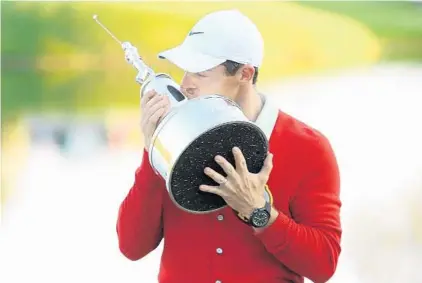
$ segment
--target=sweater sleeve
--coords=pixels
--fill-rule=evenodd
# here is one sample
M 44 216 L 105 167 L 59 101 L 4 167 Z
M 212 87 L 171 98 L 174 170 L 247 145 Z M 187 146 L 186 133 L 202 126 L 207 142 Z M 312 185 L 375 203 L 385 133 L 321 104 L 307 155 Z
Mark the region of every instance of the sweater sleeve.
M 335 272 L 341 248 L 340 243 L 342 231 L 340 220 L 340 181 L 338 165 L 330 144 L 326 138 L 322 137 L 317 145 L 312 147 L 311 152 L 307 155 L 308 169 L 297 191 L 290 204 L 292 219 L 280 212 L 277 218 L 270 226 L 256 234 L 268 251 L 274 255 L 280 262 L 293 271 L 317 283 L 328 281 Z
M 155 174 L 149 162 L 148 153 L 144 150 L 142 162 L 140 166 L 136 171 L 134 184 L 121 204 L 118 212 L 117 227 L 116 226 L 120 251 L 129 259 L 134 261 L 140 259 L 145 256 L 156 248 L 162 240 L 163 236 L 162 214 L 163 208 L 163 199 L 165 191 L 165 184 L 161 177 Z

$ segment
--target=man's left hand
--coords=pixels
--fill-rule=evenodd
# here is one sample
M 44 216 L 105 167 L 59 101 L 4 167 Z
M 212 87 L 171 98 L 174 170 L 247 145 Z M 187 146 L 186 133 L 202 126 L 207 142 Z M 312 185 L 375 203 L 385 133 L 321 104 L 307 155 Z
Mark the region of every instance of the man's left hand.
M 207 175 L 220 185 L 218 186 L 201 185 L 200 188 L 202 191 L 216 194 L 222 197 L 230 207 L 236 211 L 242 216 L 248 218 L 256 208 L 261 208 L 265 206 L 264 190 L 273 166 L 272 161 L 273 155 L 269 152 L 264 162 L 264 165 L 260 172 L 256 174 L 248 172 L 246 161 L 241 151 L 238 147 L 233 147 L 233 153 L 235 161 L 235 169 L 224 157 L 217 155 L 214 160 L 219 164 L 227 175 L 226 178 L 214 170 L 208 167 L 203 171 Z

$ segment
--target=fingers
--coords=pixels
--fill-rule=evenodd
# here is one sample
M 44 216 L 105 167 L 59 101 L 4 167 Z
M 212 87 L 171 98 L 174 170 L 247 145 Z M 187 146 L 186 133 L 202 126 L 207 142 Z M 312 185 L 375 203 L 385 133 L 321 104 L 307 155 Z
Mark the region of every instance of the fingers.
M 217 183 L 220 185 L 221 185 L 228 181 L 227 180 L 226 178 L 214 170 L 208 167 L 207 166 L 204 170 L 204 173 L 212 179 Z
M 262 180 L 266 182 L 268 180 L 273 167 L 273 154 L 269 152 L 264 162 L 263 168 L 261 170 L 258 174 L 259 174 Z
M 145 128 L 149 126 L 153 128 L 160 118 L 168 111 L 170 107 L 170 103 L 169 98 L 165 95 L 158 95 L 154 90 L 149 92 L 144 95 L 145 100 L 141 103 L 146 103 L 142 105 L 142 115 L 141 119 L 142 123 L 142 127 Z M 148 129 L 143 129 L 146 130 Z
M 154 90 L 150 90 L 141 97 L 141 106 L 142 110 L 143 108 L 147 103 L 150 100 L 155 96 L 157 95 L 156 91 Z
M 157 103 L 162 100 L 167 101 L 170 106 L 170 101 L 168 96 L 159 94 L 154 90 L 149 90 L 141 99 L 141 109 L 144 110 L 151 107 L 151 106 L 156 104 Z
M 222 197 L 224 197 L 224 191 L 222 190 L 217 186 L 201 185 L 200 185 L 199 189 L 204 192 L 212 193 L 218 195 Z
M 168 101 L 168 97 L 163 95 L 159 95 L 157 94 L 153 97 L 148 101 L 147 101 L 145 105 L 143 105 L 143 111 L 146 113 L 152 114 L 151 112 L 151 108 L 158 104 L 163 105 L 165 105 Z
M 232 151 L 234 156 L 235 161 L 236 171 L 240 174 L 245 176 L 249 171 L 248 170 L 247 166 L 246 161 L 243 154 L 239 148 L 238 147 L 234 147 Z
M 167 112 L 167 108 L 158 108 L 146 121 L 146 125 L 149 126 L 154 127 L 154 130 L 160 118 Z
M 220 185 L 224 185 L 227 181 L 227 179 L 223 176 L 214 170 L 208 167 L 204 168 L 204 173 L 211 178 Z M 223 190 L 222 191 L 220 186 L 218 186 L 200 185 L 199 189 L 202 191 L 215 194 L 224 197 L 226 196 L 224 191 Z
M 236 173 L 236 171 L 232 164 L 228 162 L 225 158 L 219 155 L 218 154 L 215 158 L 215 160 L 222 168 L 227 175 L 229 177 L 233 177 L 234 173 Z
M 147 120 L 160 109 L 165 109 L 169 106 L 169 102 L 167 96 L 161 96 L 157 95 L 149 101 L 147 103 L 144 109 L 145 113 L 144 112 L 145 117 Z
M 169 111 L 170 107 L 170 102 L 168 96 L 164 95 L 160 95 L 153 90 L 151 90 L 144 94 L 144 95 L 141 99 L 141 125 L 145 143 L 146 148 L 148 148 L 153 134 L 157 126 L 158 121 Z

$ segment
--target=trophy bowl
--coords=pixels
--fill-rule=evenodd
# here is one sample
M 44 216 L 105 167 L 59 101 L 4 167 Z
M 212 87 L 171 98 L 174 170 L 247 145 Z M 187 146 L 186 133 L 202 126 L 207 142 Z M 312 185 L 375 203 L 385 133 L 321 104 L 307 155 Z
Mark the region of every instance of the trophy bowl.
M 219 185 L 204 173 L 205 167 L 210 167 L 224 176 L 226 175 L 221 167 L 215 162 L 214 157 L 220 155 L 227 159 L 231 164 L 235 165 L 232 148 L 236 146 L 240 148 L 245 157 L 248 170 L 252 173 L 258 173 L 263 166 L 268 150 L 268 140 L 263 131 L 254 123 L 247 119 L 237 104 L 231 100 L 219 95 L 208 95 L 188 100 L 179 106 L 172 109 L 160 122 L 153 136 L 149 150 L 149 160 L 155 172 L 163 177 L 171 199 L 181 209 L 191 213 L 208 213 L 221 209 L 228 204 L 218 195 L 199 190 L 200 184 L 213 185 Z

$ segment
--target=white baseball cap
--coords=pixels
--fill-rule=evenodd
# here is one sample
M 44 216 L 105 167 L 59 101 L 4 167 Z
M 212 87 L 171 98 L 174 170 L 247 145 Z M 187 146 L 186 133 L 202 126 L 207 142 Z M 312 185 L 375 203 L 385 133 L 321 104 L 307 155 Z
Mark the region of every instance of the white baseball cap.
M 222 10 L 208 14 L 197 22 L 186 37 L 182 44 L 171 49 L 162 52 L 157 55 L 161 59 L 166 59 L 185 71 L 193 73 L 202 72 L 213 68 L 223 63 L 228 60 L 243 64 L 249 64 L 259 68 L 262 65 L 264 44 L 262 36 L 255 24 L 247 17 L 238 10 L 232 10 Z

